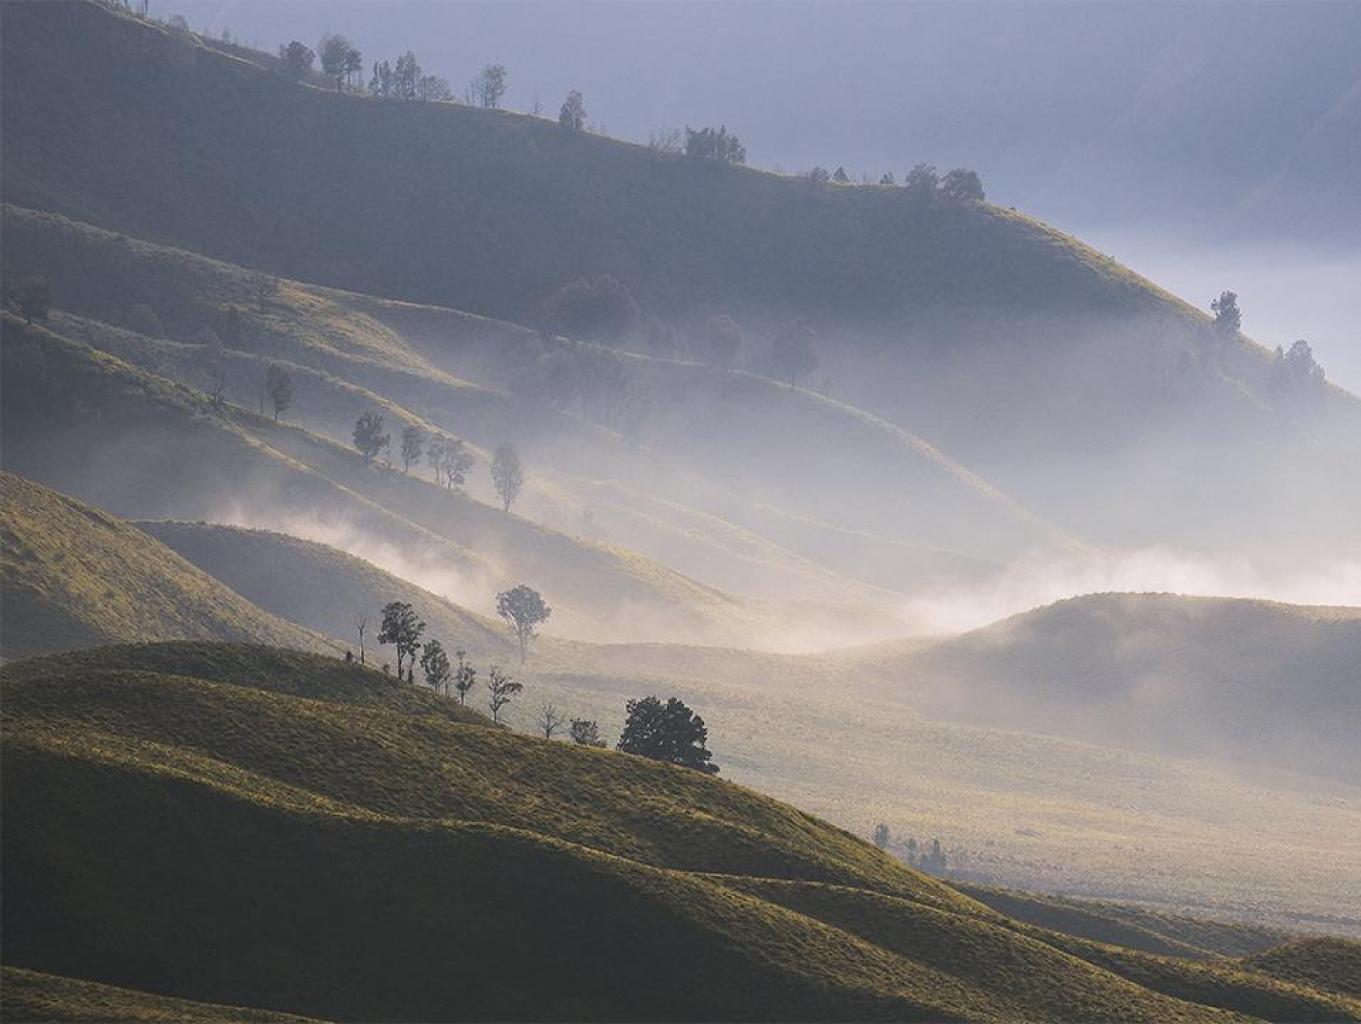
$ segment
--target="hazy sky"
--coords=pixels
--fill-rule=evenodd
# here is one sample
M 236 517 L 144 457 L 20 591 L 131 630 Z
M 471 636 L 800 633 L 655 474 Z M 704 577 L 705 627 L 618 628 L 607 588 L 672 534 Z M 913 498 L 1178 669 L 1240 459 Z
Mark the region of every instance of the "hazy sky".
M 183 14 L 193 27 L 271 50 L 294 37 L 314 46 L 324 30 L 347 34 L 371 63 L 413 49 L 426 71 L 446 76 L 457 94 L 482 65 L 496 61 L 510 68 L 507 106 L 526 111 L 537 100 L 552 115 L 569 88 L 583 91 L 591 121 L 611 134 L 636 140 L 682 125 L 725 124 L 742 138 L 752 164 L 789 171 L 844 165 L 852 177 L 902 171 L 917 160 L 979 169 L 992 200 L 1024 209 L 1088 239 L 1201 307 L 1224 287 L 1241 293 L 1247 331 L 1269 346 L 1308 337 L 1331 378 L 1361 392 L 1360 239 L 1275 246 L 1210 244 L 1192 221 L 1196 211 L 1238 187 L 1246 194 L 1284 158 L 1280 154 L 1353 82 L 1361 89 L 1361 48 L 1340 45 L 1353 27 L 1361 33 L 1361 4 L 708 2 L 430 2 L 426 0 L 151 0 L 153 15 Z

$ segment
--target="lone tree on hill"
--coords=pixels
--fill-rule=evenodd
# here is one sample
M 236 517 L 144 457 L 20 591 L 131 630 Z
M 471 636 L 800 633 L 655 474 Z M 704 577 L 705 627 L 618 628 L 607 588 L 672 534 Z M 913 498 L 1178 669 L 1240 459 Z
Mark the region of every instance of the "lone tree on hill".
M 582 93 L 577 90 L 570 90 L 561 108 L 559 118 L 560 125 L 572 131 L 581 131 L 585 126 L 587 114 L 584 105 Z
M 882 822 L 876 825 L 873 834 L 873 842 L 875 846 L 881 849 L 887 849 L 891 841 L 891 835 L 889 827 L 886 823 Z
M 1235 339 L 1241 329 L 1242 319 L 1236 292 L 1226 290 L 1209 305 L 1214 314 L 1213 327 L 1217 334 L 1226 339 Z
M 401 441 L 401 455 L 403 467 L 403 474 L 407 473 L 411 465 L 421 459 L 427 438 L 426 432 L 416 424 L 408 424 L 403 430 Z
M 561 730 L 566 720 L 559 710 L 552 703 L 545 703 L 540 706 L 538 722 L 538 726 L 545 739 L 550 739 Z
M 466 481 L 466 474 L 476 463 L 476 458 L 468 451 L 461 439 L 437 436 L 429 441 L 426 450 L 426 457 L 434 472 L 435 483 L 442 483 L 449 488 L 462 487 Z
M 439 640 L 430 640 L 424 644 L 420 658 L 420 664 L 427 683 L 433 690 L 447 694 L 451 676 L 451 668 L 449 660 Z
M 270 400 L 275 421 L 293 405 L 294 393 L 291 373 L 284 367 L 276 363 L 271 363 L 266 370 L 265 388 Z
M 394 644 L 397 651 L 397 667 L 398 679 L 402 678 L 403 661 L 413 662 L 420 645 L 420 639 L 427 625 L 416 615 L 410 603 L 393 601 L 384 607 L 381 626 L 377 639 L 380 644 Z
M 712 755 L 706 747 L 707 731 L 703 720 L 678 699 L 673 697 L 664 704 L 655 696 L 630 701 L 626 705 L 627 717 L 617 750 L 713 774 L 720 770 L 711 760 Z
M 799 320 L 787 325 L 775 338 L 772 351 L 774 362 L 789 380 L 791 388 L 796 386 L 798 378 L 815 370 L 819 364 L 819 357 L 816 348 L 816 333 L 806 321 Z
M 495 489 L 503 504 L 503 511 L 509 512 L 523 485 L 524 479 L 523 465 L 515 449 L 509 442 L 505 442 L 496 449 L 491 466 L 491 474 Z
M 831 178 L 830 174 L 824 167 L 817 165 L 808 172 L 807 176 L 810 181 L 817 184 L 826 184 L 830 182 Z
M 528 642 L 536 636 L 536 628 L 551 616 L 551 608 L 545 604 L 539 592 L 524 584 L 520 584 L 497 595 L 497 613 L 508 623 L 519 642 L 522 664 L 525 659 Z
M 594 720 L 580 719 L 573 718 L 570 722 L 569 733 L 574 743 L 593 747 L 602 748 L 606 745 L 599 735 L 598 723 Z
M 366 664 L 365 653 L 365 636 L 370 620 L 370 613 L 366 610 L 355 612 L 353 620 L 358 636 L 360 652 L 360 664 Z
M 30 325 L 36 320 L 40 322 L 46 319 L 52 303 L 52 290 L 48 278 L 39 276 L 23 279 L 11 288 L 7 289 L 4 298 L 5 304 L 11 308 Z
M 384 421 L 381 414 L 373 412 L 365 412 L 357 419 L 353 434 L 353 445 L 362 454 L 367 466 L 390 442 L 390 436 L 383 432 Z
M 354 73 L 353 64 L 359 61 L 359 53 L 345 36 L 333 33 L 326 33 L 321 38 L 317 51 L 319 55 L 323 72 L 335 80 L 337 91 L 343 91 L 346 79 Z
M 285 45 L 280 45 L 279 56 L 283 71 L 292 78 L 301 80 L 312 72 L 316 55 L 312 49 L 299 41 L 295 40 Z
M 492 666 L 489 671 L 487 684 L 488 692 L 488 704 L 493 716 L 493 721 L 499 724 L 499 715 L 502 708 L 512 700 L 514 696 L 523 691 L 523 685 L 514 681 L 496 666 Z
M 459 649 L 456 653 L 457 663 L 453 677 L 453 687 L 458 696 L 459 705 L 465 704 L 467 696 L 475 684 L 477 671 L 467 660 L 465 651 Z
M 986 197 L 978 174 L 974 171 L 958 167 L 946 173 L 940 182 L 939 191 L 944 198 L 957 202 L 982 202 Z
M 843 166 L 838 166 L 832 174 L 832 181 L 838 184 L 850 184 L 850 179 Z
M 482 107 L 489 109 L 498 109 L 506 90 L 506 81 L 508 73 L 505 67 L 499 64 L 491 64 L 484 67 L 472 84 L 472 92 Z
M 881 176 L 879 183 L 882 186 L 896 186 L 896 180 L 894 175 L 890 170 Z

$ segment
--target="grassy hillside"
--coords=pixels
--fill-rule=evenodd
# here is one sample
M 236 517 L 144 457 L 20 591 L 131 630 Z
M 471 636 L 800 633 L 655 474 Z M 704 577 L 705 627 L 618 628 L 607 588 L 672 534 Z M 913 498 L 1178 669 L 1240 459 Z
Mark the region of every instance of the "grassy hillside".
M 889 686 L 901 650 L 880 665 L 861 654 L 799 656 L 672 644 L 585 644 L 552 637 L 540 638 L 523 667 L 506 654 L 505 634 L 454 604 L 334 549 L 265 532 L 180 523 L 148 525 L 156 535 L 263 607 L 313 628 L 348 630 L 348 598 L 370 607 L 393 598 L 411 601 L 446 646 L 464 646 L 478 664 L 508 661 L 529 689 L 506 713 L 514 728 L 532 733 L 539 704 L 547 700 L 572 715 L 596 718 L 608 740 L 617 736 L 625 700 L 649 693 L 679 695 L 704 715 L 724 776 L 781 797 L 865 836 L 882 820 L 900 836 L 939 837 L 953 857 L 962 852 L 967 879 L 1116 900 L 1138 900 L 1153 908 L 1113 926 L 1103 911 L 1098 930 L 1077 933 L 1106 940 L 1137 929 L 1160 936 L 1150 950 L 1184 945 L 1237 955 L 1261 948 L 1273 937 L 1197 932 L 1185 923 L 1161 920 L 1160 912 L 1176 909 L 1292 928 L 1323 928 L 1361 935 L 1361 920 L 1339 911 L 1361 871 L 1361 852 L 1352 840 L 1361 818 L 1361 796 L 1354 787 L 1286 773 L 1238 777 L 1217 764 L 1176 761 L 1126 749 L 924 719 L 907 694 Z M 1084 919 L 1093 912 L 1045 903 L 1039 923 Z
M 1185 597 L 1166 594 L 1104 594 L 1070 599 L 900 657 L 870 657 L 884 686 L 892 687 L 927 714 L 982 724 L 1027 729 L 1185 756 L 1206 756 L 1353 781 L 1361 769 L 1361 754 L 1354 743 L 1353 724 L 1361 718 L 1361 691 L 1355 686 L 1361 657 L 1361 609 L 1293 606 L 1254 600 Z
M 1231 966 L 1198 965 L 1090 945 L 1010 921 L 808 815 L 715 778 L 625 755 L 536 740 L 420 712 L 294 696 L 280 666 L 259 662 L 250 687 L 190 677 L 221 663 L 249 664 L 246 649 L 184 645 L 123 648 L 98 669 L 99 653 L 16 664 L 4 669 L 4 904 L 7 961 L 14 966 L 182 998 L 344 1019 L 692 1018 L 1223 1021 L 1213 1005 L 1282 1020 L 1358 1019 L 1361 1003 Z M 336 663 L 330 674 L 350 686 L 391 686 L 380 676 Z M 1196 988 L 1200 1003 L 1165 993 Z
M 0 599 L 4 624 L 0 634 L 0 658 L 6 659 L 112 642 L 179 638 L 248 641 L 313 650 L 337 650 L 322 635 L 265 612 L 177 554 L 112 515 L 7 472 L 0 472 Z
M 533 470 L 523 508 L 579 529 L 587 512 L 591 528 L 721 586 L 755 587 L 760 595 L 832 589 L 792 548 L 849 576 L 901 588 L 944 577 L 976 576 L 984 560 L 1038 547 L 1071 547 L 1071 541 L 920 438 L 844 403 L 767 380 L 676 360 L 625 355 L 451 310 L 401 303 L 282 281 L 264 301 L 256 292 L 260 274 L 178 250 L 136 241 L 56 216 L 6 207 L 6 273 L 52 276 L 59 307 L 100 323 L 71 318 L 53 321 L 64 334 L 202 391 L 218 373 L 230 400 L 255 408 L 268 361 L 292 366 L 299 398 L 289 416 L 345 444 L 357 414 L 377 407 L 391 419 L 437 427 L 467 439 L 485 454 L 509 436 L 527 452 Z M 149 339 L 101 324 L 139 326 L 130 310 L 137 302 L 154 310 L 168 338 Z M 871 550 L 848 557 L 820 524 L 829 520 L 856 531 Z M 221 330 L 228 307 L 239 317 L 241 337 L 228 349 L 202 344 L 205 330 Z M 473 476 L 473 493 L 491 498 L 481 467 Z M 885 551 L 901 568 L 896 578 L 884 574 Z M 768 526 L 771 506 L 785 513 L 776 531 Z M 842 585 L 841 603 L 866 602 Z
M 268 68 L 89 4 L 18 4 L 7 10 L 4 43 L 4 199 L 277 274 L 379 296 L 539 323 L 545 298 L 578 276 L 609 273 L 626 283 L 646 309 L 700 336 L 705 317 L 726 310 L 749 332 L 745 365 L 762 366 L 776 326 L 798 316 L 810 318 L 823 337 L 824 373 L 851 404 L 954 455 L 1068 531 L 1109 543 L 1149 543 L 1172 536 L 1201 542 L 1309 536 L 1313 557 L 1354 536 L 1360 404 L 1336 388 L 1327 392 L 1320 422 L 1298 423 L 1268 401 L 1269 351 L 1243 339 L 1220 347 L 1198 312 L 1085 245 L 1021 214 L 981 204 L 914 203 L 900 189 L 827 187 L 750 169 L 717 167 L 584 133 L 569 133 L 543 119 L 446 103 L 392 103 L 289 83 Z M 893 520 L 894 501 L 847 499 L 837 509 L 878 516 L 856 524 L 872 533 Z M 735 407 L 757 386 L 739 379 L 731 390 Z M 1230 510 L 1244 523 L 1230 532 L 1221 522 Z M 841 496 L 835 477 L 822 480 L 826 495 Z M 960 521 L 945 515 L 927 519 L 938 528 Z M 926 543 L 957 549 L 946 537 L 927 536 Z M 196 174 L 178 173 L 190 153 Z
M 0 967 L 0 1017 L 7 1021 L 44 1022 L 67 1022 L 71 1024 L 101 1024 L 114 1021 L 142 1024 L 270 1024 L 290 1022 L 305 1023 L 305 1018 L 255 1009 L 199 1003 L 8 966 Z
M 1244 964 L 1251 969 L 1294 983 L 1313 986 L 1361 999 L 1361 943 L 1335 938 L 1309 938 L 1283 944 L 1244 959 Z
M 524 579 L 541 589 L 556 610 L 551 627 L 597 638 L 616 636 L 626 616 L 631 635 L 728 637 L 732 641 L 772 624 L 773 615 L 632 552 L 562 534 L 395 469 L 364 466 L 357 452 L 296 427 L 282 425 L 233 406 L 215 412 L 206 396 L 5 314 L 4 329 L 4 426 L 7 466 L 133 517 L 223 520 L 249 517 L 255 524 L 351 535 L 387 552 L 393 562 L 427 566 L 444 591 L 473 607 L 491 608 L 494 592 Z
M 1067 244 L 1017 216 L 989 207 L 917 207 L 898 190 L 823 188 L 765 173 L 700 165 L 594 135 L 568 132 L 545 120 L 448 104 L 392 104 L 295 85 L 252 65 L 86 3 L 51 11 L 26 6 L 7 14 L 4 85 L 17 102 L 6 113 L 6 198 L 305 280 L 524 320 L 546 294 L 583 273 L 613 273 L 654 309 L 773 306 L 786 313 L 864 319 L 930 307 L 958 307 L 962 298 L 982 295 L 994 310 L 1101 311 L 1163 306 L 1166 300 L 1129 272 Z M 173 172 L 169 153 L 194 152 L 202 173 L 191 182 Z M 95 165 L 71 162 L 54 176 L 55 161 L 73 148 L 108 156 Z M 253 203 L 228 210 L 224 196 L 253 195 Z M 394 179 L 410 183 L 399 191 L 385 187 Z

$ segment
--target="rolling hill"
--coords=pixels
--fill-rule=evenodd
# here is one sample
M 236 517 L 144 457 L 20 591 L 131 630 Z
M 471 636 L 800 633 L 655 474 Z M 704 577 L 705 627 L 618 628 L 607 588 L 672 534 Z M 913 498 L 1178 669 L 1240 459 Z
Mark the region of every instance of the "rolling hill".
M 903 655 L 871 656 L 881 688 L 890 687 L 929 716 L 1080 738 L 1094 742 L 1185 756 L 1208 757 L 1354 782 L 1361 770 L 1361 755 L 1354 741 L 1355 723 L 1360 719 L 1361 609 L 1294 606 L 1246 599 L 1196 598 L 1165 594 L 1101 594 L 1069 599 Z
M 535 642 L 527 664 L 518 664 L 500 627 L 375 566 L 324 545 L 270 533 L 194 523 L 149 523 L 145 529 L 264 608 L 308 627 L 338 631 L 353 642 L 349 601 L 375 610 L 390 599 L 409 600 L 448 649 L 466 648 L 477 665 L 499 662 L 527 685 L 526 697 L 507 708 L 504 719 L 520 730 L 534 733 L 539 704 L 551 703 L 572 716 L 596 718 L 605 738 L 616 736 L 625 700 L 649 693 L 678 695 L 703 713 L 725 776 L 809 810 L 865 836 L 882 820 L 900 836 L 940 837 L 965 879 L 1144 904 L 1117 928 L 1105 913 L 1095 937 L 1142 934 L 1152 950 L 1192 947 L 1235 954 L 1261 949 L 1261 934 L 1248 934 L 1242 945 L 1158 916 L 1178 910 L 1287 929 L 1320 928 L 1361 935 L 1361 918 L 1348 914 L 1346 894 L 1361 875 L 1361 853 L 1352 841 L 1361 813 L 1356 786 L 1278 770 L 1241 777 L 1218 762 L 1171 759 L 1118 744 L 1106 745 L 924 718 L 909 687 L 898 685 L 904 650 L 928 650 L 936 641 L 920 640 L 884 651 L 793 655 L 677 644 L 587 644 L 548 635 Z M 1085 919 L 1092 910 L 1045 903 L 1041 923 Z M 370 665 L 392 656 L 370 650 Z M 1006 911 L 1024 917 L 1026 902 Z
M 28 661 L 4 668 L 4 922 L 9 966 L 171 998 L 341 1019 L 726 1018 L 1195 1021 L 1262 1020 L 1357 1020 L 1361 1006 L 1348 996 L 1270 977 L 1234 963 L 1191 963 L 1092 943 L 1011 921 L 808 815 L 718 779 L 626 755 L 521 737 L 479 723 L 329 699 L 326 688 L 391 690 L 394 681 L 356 666 L 313 660 L 303 667 L 323 690 L 295 697 L 282 664 L 259 662 L 250 685 L 230 684 L 219 666 L 249 664 L 247 648 L 183 644 L 122 648 L 101 668 L 101 652 Z
M 822 335 L 823 372 L 850 407 L 932 444 L 1065 532 L 1110 545 L 1175 540 L 1204 545 L 1265 538 L 1306 547 L 1312 559 L 1355 539 L 1361 403 L 1338 388 L 1324 389 L 1320 420 L 1302 425 L 1270 399 L 1271 351 L 1240 337 L 1220 346 L 1201 313 L 1079 242 L 1022 214 L 984 204 L 916 203 L 900 188 L 834 188 L 750 169 L 717 166 L 561 127 L 539 118 L 448 103 L 396 103 L 290 82 L 240 48 L 228 51 L 86 2 L 9 5 L 4 16 L 4 200 L 251 267 L 266 283 L 276 274 L 378 297 L 542 324 L 544 299 L 579 276 L 614 275 L 650 314 L 675 325 L 699 349 L 707 316 L 731 312 L 747 330 L 745 364 L 760 368 L 779 324 L 805 316 Z M 892 520 L 893 500 L 854 500 L 828 478 L 819 490 L 838 510 L 875 517 L 860 527 L 873 534 Z M 738 377 L 722 410 L 740 409 L 760 385 Z M 195 174 L 176 170 L 191 151 Z M 1308 530 L 1291 527 L 1307 509 Z M 743 437 L 740 421 L 721 437 Z M 664 415 L 657 433 L 675 435 Z M 926 544 L 959 549 L 940 537 Z
M 0 472 L 0 612 L 0 659 L 8 660 L 29 655 L 109 643 L 172 638 L 243 641 L 335 652 L 337 645 L 320 634 L 265 612 L 161 544 L 111 515 L 8 472 Z

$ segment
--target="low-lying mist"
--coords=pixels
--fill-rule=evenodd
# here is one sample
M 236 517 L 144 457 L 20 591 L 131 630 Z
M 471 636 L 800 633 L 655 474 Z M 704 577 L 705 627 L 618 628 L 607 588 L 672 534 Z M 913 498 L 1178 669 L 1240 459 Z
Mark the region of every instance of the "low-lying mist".
M 1087 556 L 1026 558 L 1014 563 L 983 585 L 937 588 L 909 598 L 903 605 L 903 619 L 921 634 L 951 634 L 971 630 L 1034 608 L 1083 594 L 1116 592 L 1173 593 L 1190 596 L 1251 598 L 1306 605 L 1361 605 L 1361 561 L 1349 560 L 1294 568 L 1264 565 L 1244 557 L 1218 557 L 1160 547 L 1150 547 L 1131 551 L 1101 553 Z

